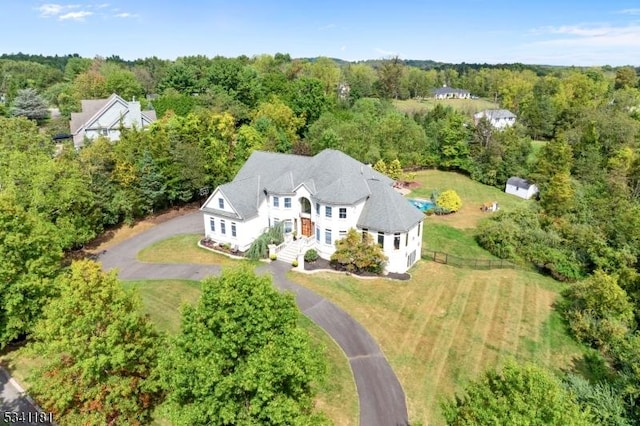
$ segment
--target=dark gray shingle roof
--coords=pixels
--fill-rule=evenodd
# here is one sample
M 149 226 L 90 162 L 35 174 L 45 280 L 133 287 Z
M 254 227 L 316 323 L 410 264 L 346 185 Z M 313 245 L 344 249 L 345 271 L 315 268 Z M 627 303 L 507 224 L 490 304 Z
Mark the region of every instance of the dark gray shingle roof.
M 534 185 L 525 179 L 518 177 L 512 177 L 507 180 L 507 185 L 510 185 L 527 190 L 529 189 L 531 185 Z
M 424 214 L 401 195 L 391 187 L 380 181 L 371 179 L 367 182 L 371 190 L 371 196 L 367 201 L 357 223 L 357 227 L 371 229 L 388 233 L 395 233 L 406 232 L 424 218 Z
M 292 194 L 301 185 L 305 185 L 315 199 L 323 203 L 339 205 L 352 205 L 366 199 L 365 207 L 358 222 L 358 226 L 386 232 L 402 232 L 408 230 L 423 218 L 423 214 L 392 188 L 393 180 L 370 167 L 337 150 L 326 149 L 312 157 L 257 151 L 253 152 L 232 182 L 220 186 L 219 189 L 237 212 L 240 219 L 247 219 L 257 215 L 259 206 L 268 194 Z M 229 213 L 208 208 L 202 210 L 229 216 Z

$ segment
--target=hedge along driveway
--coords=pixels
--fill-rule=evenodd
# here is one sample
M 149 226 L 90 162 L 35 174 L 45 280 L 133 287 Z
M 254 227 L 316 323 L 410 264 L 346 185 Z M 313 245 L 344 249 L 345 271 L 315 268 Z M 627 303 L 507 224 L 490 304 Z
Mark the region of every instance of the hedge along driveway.
M 272 274 L 276 286 L 282 290 L 290 291 L 295 295 L 297 304 L 303 313 L 328 333 L 340 346 L 348 358 L 353 372 L 358 393 L 360 410 L 360 424 L 368 426 L 408 425 L 408 419 L 405 394 L 396 376 L 376 342 L 366 329 L 345 312 L 321 296 L 286 279 L 286 273 L 290 267 L 282 262 L 275 262 L 258 268 L 260 272 L 267 272 Z M 188 264 L 159 264 L 143 263 L 136 260 L 137 253 L 149 245 L 178 234 L 201 233 L 203 225 L 202 213 L 198 212 L 176 218 L 158 225 L 113 247 L 99 256 L 105 270 L 118 269 L 120 279 L 169 279 L 173 278 L 199 280 L 210 275 L 219 274 L 221 267 L 214 265 Z

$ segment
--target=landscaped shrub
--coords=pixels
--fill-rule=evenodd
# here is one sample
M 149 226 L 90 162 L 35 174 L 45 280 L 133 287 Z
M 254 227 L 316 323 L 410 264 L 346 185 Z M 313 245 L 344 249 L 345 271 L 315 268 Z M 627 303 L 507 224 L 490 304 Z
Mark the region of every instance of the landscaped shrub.
M 251 245 L 245 254 L 247 258 L 255 260 L 266 259 L 268 255 L 268 245 L 271 244 L 280 245 L 284 240 L 283 222 L 279 222 L 257 238 Z
M 298 267 L 299 264 L 297 260 L 293 260 L 292 265 L 294 267 Z
M 313 262 L 317 260 L 318 258 L 318 254 L 316 250 L 314 249 L 310 249 L 305 253 L 304 258 L 305 262 Z
M 274 253 L 269 256 L 271 258 L 269 259 L 273 261 L 277 260 L 277 255 Z
M 343 239 L 336 241 L 336 250 L 332 256 L 330 262 L 333 267 L 337 269 L 355 273 L 369 272 L 379 274 L 383 272 L 387 257 L 385 256 L 381 247 L 373 241 L 372 237 L 367 233 L 362 235 L 352 228 Z
M 459 210 L 462 206 L 462 202 L 459 196 L 455 191 L 451 190 L 447 190 L 438 195 L 436 199 L 436 206 L 449 212 L 455 212 Z M 438 212 L 436 209 L 436 215 Z

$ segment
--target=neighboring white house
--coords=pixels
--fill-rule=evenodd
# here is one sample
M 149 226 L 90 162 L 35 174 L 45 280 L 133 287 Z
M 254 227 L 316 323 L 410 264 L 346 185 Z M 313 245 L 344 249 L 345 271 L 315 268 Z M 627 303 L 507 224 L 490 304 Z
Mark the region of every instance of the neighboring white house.
M 474 114 L 474 119 L 476 126 L 480 119 L 485 118 L 489 121 L 492 126 L 498 129 L 503 129 L 514 125 L 516 120 L 516 116 L 508 110 L 502 109 L 493 109 L 489 110 L 485 110 Z
M 432 90 L 432 93 L 435 99 L 469 99 L 471 96 L 469 91 L 463 89 L 453 88 L 447 87 L 446 86 Z
M 538 187 L 524 179 L 517 177 L 512 177 L 507 180 L 505 189 L 505 193 L 515 195 L 521 198 L 529 199 L 539 192 Z
M 257 151 L 253 153 L 232 181 L 217 187 L 202 207 L 206 237 L 220 243 L 227 243 L 241 251 L 246 251 L 254 240 L 270 226 L 282 221 L 287 235 L 294 232 L 305 241 L 307 248 L 315 248 L 321 258 L 328 259 L 335 250 L 335 242 L 344 237 L 350 228 L 369 233 L 382 247 L 388 259 L 386 272 L 404 273 L 420 258 L 421 252 L 423 213 L 392 188 L 393 180 L 339 151 L 327 149 L 312 157 Z
M 79 148 L 83 146 L 85 139 L 92 140 L 102 135 L 113 141 L 119 140 L 120 134 L 120 127 L 141 129 L 150 125 L 157 118 L 154 110 L 142 111 L 139 101 L 132 101 L 128 102 L 116 94 L 112 94 L 108 99 L 86 100 L 81 101 L 82 112 L 71 114 L 70 128 L 75 147 Z

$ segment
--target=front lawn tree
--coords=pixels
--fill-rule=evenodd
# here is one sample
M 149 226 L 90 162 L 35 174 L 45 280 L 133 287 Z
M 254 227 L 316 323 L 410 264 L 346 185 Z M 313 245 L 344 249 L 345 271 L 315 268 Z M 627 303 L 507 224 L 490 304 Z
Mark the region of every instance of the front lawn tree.
M 105 274 L 98 263 L 87 261 L 80 261 L 72 264 L 70 272 L 59 278 L 60 297 L 54 300 L 44 309 L 43 318 L 36 327 L 34 334 L 36 341 L 35 350 L 46 363 L 32 375 L 30 392 L 44 409 L 53 413 L 59 424 L 139 424 L 149 422 L 151 413 L 162 395 L 154 374 L 158 357 L 159 337 L 149 319 L 143 315 L 140 299 L 123 289 L 114 272 Z
M 10 111 L 13 116 L 22 116 L 40 123 L 49 117 L 49 112 L 46 101 L 33 89 L 28 88 L 26 89 L 19 90 L 11 108 Z
M 202 281 L 202 294 L 197 306 L 186 306 L 183 311 L 181 332 L 172 340 L 162 362 L 162 376 L 168 393 L 166 409 L 169 417 L 178 425 L 312 425 L 323 421 L 312 412 L 312 382 L 322 373 L 322 366 L 305 333 L 298 325 L 299 312 L 291 295 L 284 295 L 276 291 L 269 276 L 257 276 L 247 268 L 224 270 L 221 276 L 208 278 Z

